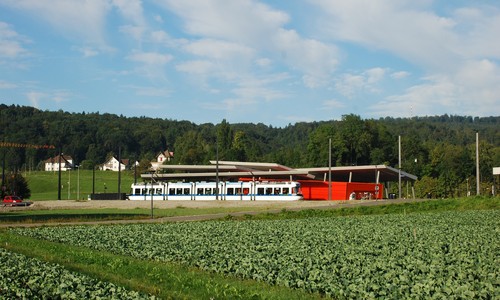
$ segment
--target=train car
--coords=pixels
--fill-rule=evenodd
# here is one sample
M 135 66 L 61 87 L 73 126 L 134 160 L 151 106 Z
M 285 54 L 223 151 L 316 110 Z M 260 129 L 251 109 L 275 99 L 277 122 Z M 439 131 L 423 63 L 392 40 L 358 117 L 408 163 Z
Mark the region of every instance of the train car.
M 174 182 L 152 183 L 140 183 L 131 185 L 131 191 L 127 198 L 130 200 L 211 200 L 254 201 L 264 200 L 269 201 L 288 201 L 303 200 L 300 187 L 300 183 L 291 181 L 283 182 L 240 181 L 236 182 L 223 181 L 219 183 L 218 190 L 215 182 Z

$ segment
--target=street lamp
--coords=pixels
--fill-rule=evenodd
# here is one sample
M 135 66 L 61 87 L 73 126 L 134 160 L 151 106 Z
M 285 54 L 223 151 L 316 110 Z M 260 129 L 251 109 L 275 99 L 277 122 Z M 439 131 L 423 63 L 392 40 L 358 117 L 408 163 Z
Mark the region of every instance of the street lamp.
M 79 173 L 80 165 L 76 165 L 75 167 L 77 168 L 77 200 L 80 200 L 80 178 Z
M 70 193 L 71 187 L 71 168 L 69 168 L 68 173 L 68 200 L 70 200 L 70 195 L 71 191 Z

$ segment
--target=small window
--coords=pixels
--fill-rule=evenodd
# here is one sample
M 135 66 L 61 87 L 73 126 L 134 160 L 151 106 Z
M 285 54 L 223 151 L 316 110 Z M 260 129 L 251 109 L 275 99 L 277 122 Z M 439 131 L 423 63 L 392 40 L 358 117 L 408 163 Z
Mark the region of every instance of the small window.
M 190 188 L 184 188 L 183 191 L 184 196 L 185 195 L 189 195 L 190 193 Z
M 289 194 L 289 188 L 286 187 L 281 190 L 283 190 L 283 194 Z
M 243 193 L 244 195 L 248 195 L 249 193 L 249 188 L 243 188 Z
M 272 188 L 267 188 L 266 191 L 266 193 L 264 194 L 268 195 L 272 194 Z
M 234 188 L 227 188 L 227 194 L 230 195 L 234 195 Z
M 182 193 L 182 188 L 176 188 L 176 193 L 174 194 L 181 195 Z
M 199 195 L 203 195 L 204 193 L 203 194 L 204 190 L 203 188 L 198 188 L 197 191 L 198 196 Z
M 260 195 L 264 195 L 264 188 L 258 188 L 257 190 L 257 194 Z
M 169 188 L 169 195 L 175 195 L 175 188 Z

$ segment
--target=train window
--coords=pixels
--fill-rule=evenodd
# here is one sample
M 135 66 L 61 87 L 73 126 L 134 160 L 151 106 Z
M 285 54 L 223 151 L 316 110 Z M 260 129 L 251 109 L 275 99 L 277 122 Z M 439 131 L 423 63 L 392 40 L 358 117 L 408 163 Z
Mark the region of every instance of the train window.
M 203 194 L 204 190 L 203 188 L 198 188 L 197 191 L 198 196 L 199 195 L 203 195 L 204 193 Z
M 236 188 L 236 194 L 240 195 L 241 193 L 241 188 Z
M 189 195 L 190 193 L 190 188 L 184 188 L 183 191 L 184 196 L 185 195 Z
M 244 195 L 248 195 L 249 193 L 249 188 L 243 188 L 243 193 Z
M 284 189 L 283 187 L 283 194 L 289 194 L 289 188 L 285 187 Z
M 141 194 L 141 189 L 139 188 L 135 188 L 133 194 Z
M 146 190 L 144 187 L 141 191 L 141 194 L 146 194 Z
M 175 195 L 175 188 L 169 188 L 169 195 Z
M 258 188 L 257 191 L 258 196 L 259 195 L 263 195 L 264 193 L 264 188 Z
M 272 194 L 272 188 L 267 188 L 266 191 L 266 193 L 264 194 L 268 195 Z
M 280 188 L 274 188 L 274 194 L 276 195 L 280 194 Z
M 156 190 L 156 194 L 162 194 L 162 189 L 161 188 L 157 188 Z
M 227 188 L 227 195 L 234 195 L 234 188 Z
M 181 195 L 182 193 L 182 188 L 176 188 L 176 193 L 177 195 Z
M 206 188 L 205 191 L 206 191 L 205 194 L 210 195 L 212 195 L 213 194 L 212 189 L 213 188 Z

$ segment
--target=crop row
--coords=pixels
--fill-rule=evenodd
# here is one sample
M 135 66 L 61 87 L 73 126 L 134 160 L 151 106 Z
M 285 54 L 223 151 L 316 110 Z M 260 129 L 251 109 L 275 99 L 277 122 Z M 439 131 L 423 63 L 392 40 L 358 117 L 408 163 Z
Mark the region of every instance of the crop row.
M 124 288 L 108 282 L 103 282 L 78 273 L 68 271 L 59 265 L 45 262 L 19 254 L 10 252 L 4 249 L 0 248 L 0 298 L 3 299 L 148 299 L 150 298 L 137 292 L 127 290 Z
M 448 212 L 421 214 L 278 220 L 266 220 L 183 223 L 61 227 L 57 228 L 11 229 L 19 234 L 152 260 L 180 262 L 207 270 L 321 293 L 336 298 L 371 298 L 378 297 L 398 299 L 411 297 L 440 298 L 498 298 L 500 294 L 499 280 L 500 252 L 500 211 L 487 211 Z

